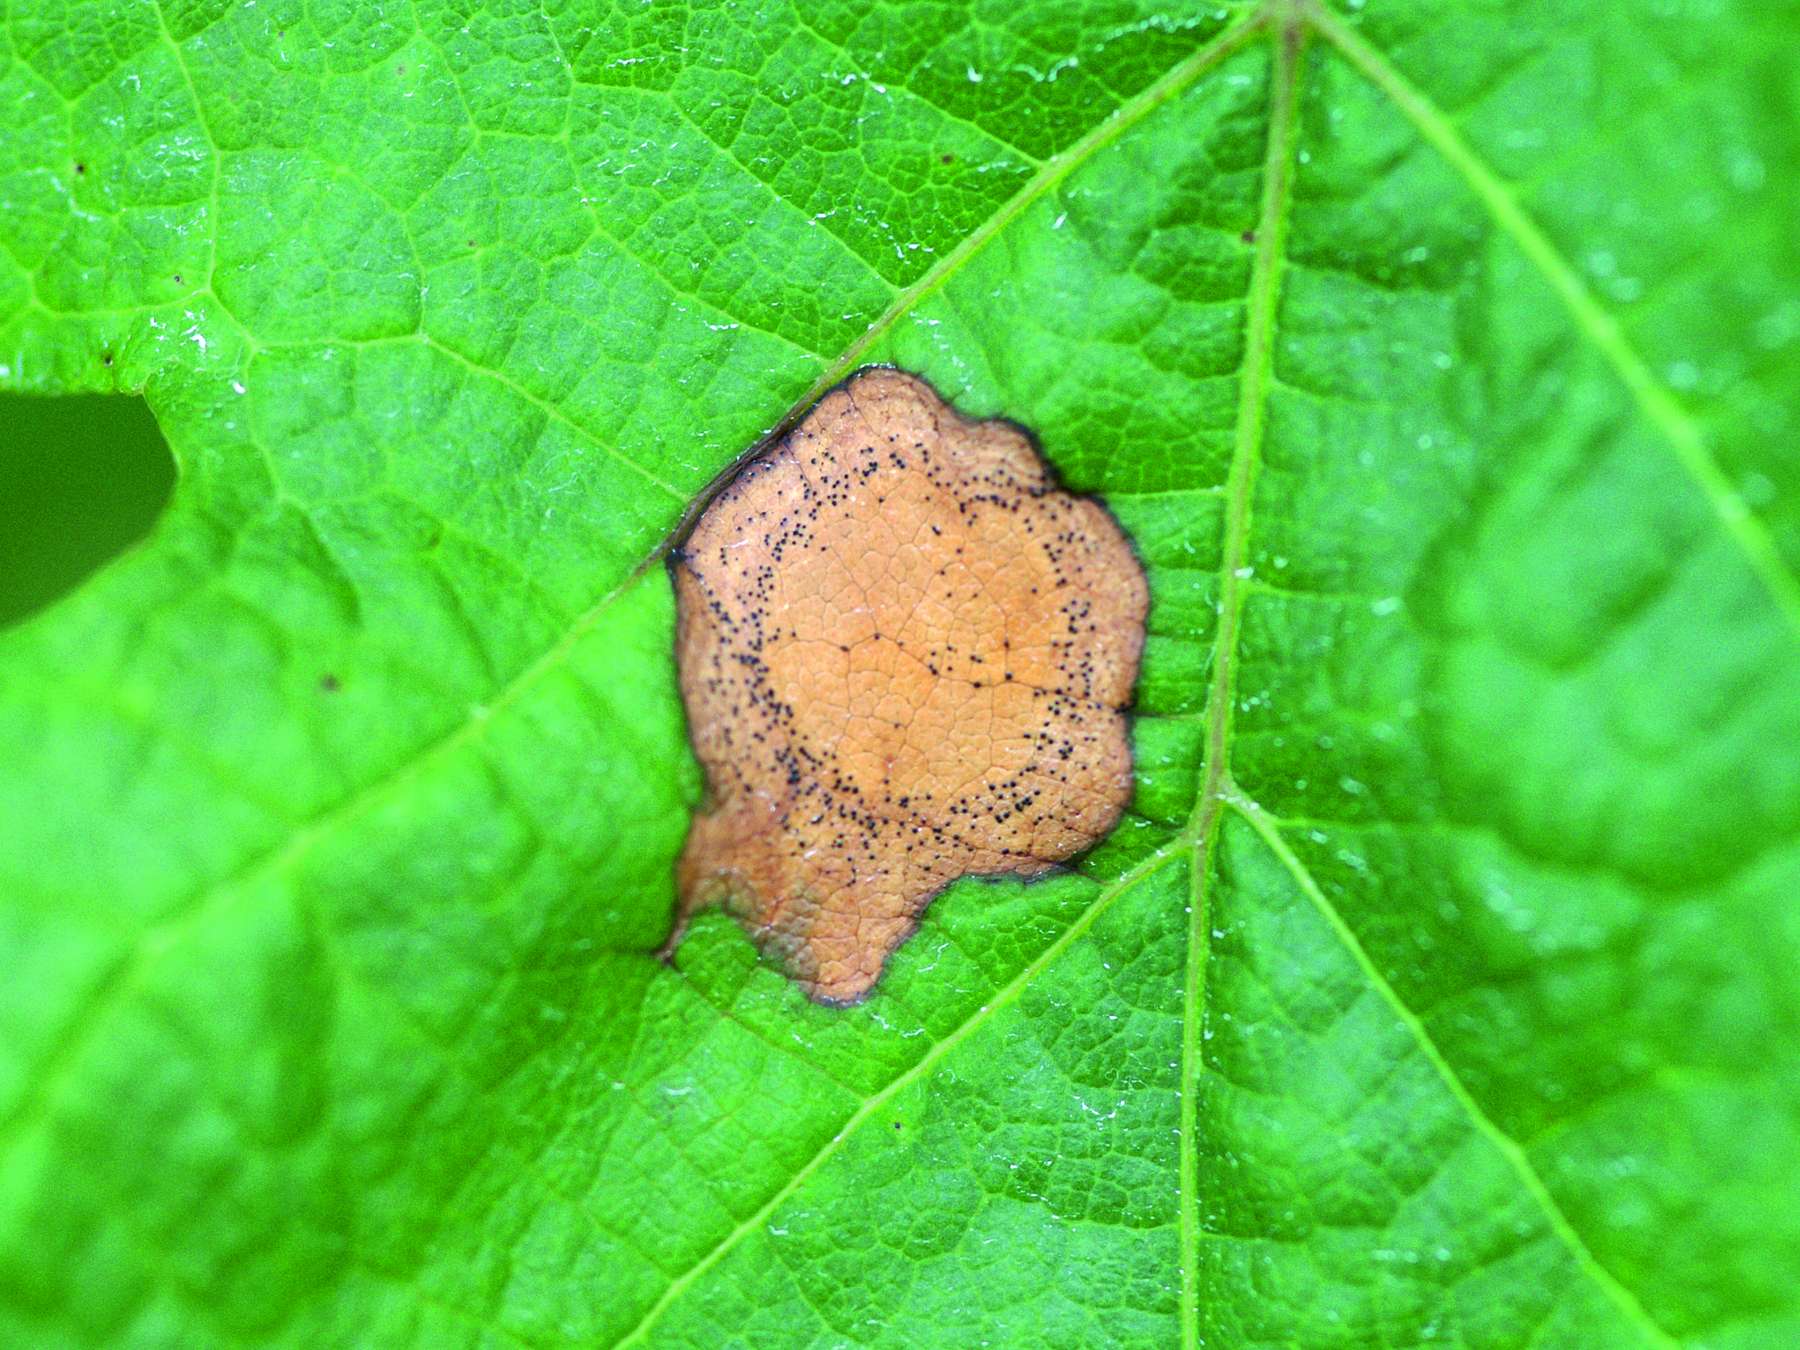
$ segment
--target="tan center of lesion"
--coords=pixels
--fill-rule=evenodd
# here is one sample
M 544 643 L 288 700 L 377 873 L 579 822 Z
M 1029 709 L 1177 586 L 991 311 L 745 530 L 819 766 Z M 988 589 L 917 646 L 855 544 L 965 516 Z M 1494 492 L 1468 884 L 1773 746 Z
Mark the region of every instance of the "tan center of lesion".
M 772 957 L 815 999 L 845 1003 L 864 997 L 933 896 L 961 875 L 1037 876 L 1104 837 L 1132 791 L 1126 710 L 1141 654 L 1147 596 L 1143 573 L 1117 525 L 1097 502 L 1061 491 L 1024 431 L 1006 422 L 963 419 L 920 377 L 881 368 L 865 370 L 826 396 L 791 434 L 752 461 L 704 512 L 672 566 L 679 609 L 677 658 L 692 737 L 709 782 L 709 808 L 695 818 L 679 867 L 682 919 L 703 904 L 725 902 Z

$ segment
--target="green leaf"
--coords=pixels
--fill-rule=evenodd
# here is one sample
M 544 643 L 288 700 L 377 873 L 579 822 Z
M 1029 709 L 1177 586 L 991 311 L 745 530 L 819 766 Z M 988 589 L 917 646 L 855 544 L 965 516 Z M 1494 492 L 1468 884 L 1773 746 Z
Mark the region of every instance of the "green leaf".
M 1793 3 L 1275 2 L 1170 10 L 1137 0 L 693 5 L 28 0 L 0 9 L 0 389 L 35 394 L 141 390 L 181 468 L 151 539 L 0 640 L 0 1342 L 37 1346 L 364 1345 L 1790 1345 L 1800 1326 L 1800 232 L 1800 14 Z M 859 363 L 919 369 L 966 412 L 1026 421 L 1073 488 L 1103 493 L 1139 547 L 1152 587 L 1133 810 L 1111 841 L 1053 882 L 955 886 L 859 1009 L 812 1007 L 714 913 L 661 965 L 675 856 L 700 789 L 676 701 L 664 545 L 690 500 L 747 445 Z

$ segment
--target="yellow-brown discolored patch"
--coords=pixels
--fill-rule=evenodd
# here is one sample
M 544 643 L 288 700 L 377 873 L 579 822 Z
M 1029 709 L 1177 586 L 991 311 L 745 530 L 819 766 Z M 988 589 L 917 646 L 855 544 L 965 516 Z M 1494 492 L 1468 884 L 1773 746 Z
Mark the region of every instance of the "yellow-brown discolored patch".
M 1121 531 L 1099 503 L 1061 491 L 1025 433 L 1007 422 L 964 420 L 920 377 L 872 367 L 825 396 L 792 433 L 751 461 L 707 509 L 671 565 L 678 602 L 678 666 L 694 745 L 709 780 L 709 809 L 695 818 L 679 864 L 680 920 L 706 904 L 723 902 L 813 999 L 845 1003 L 864 997 L 933 895 L 969 873 L 1037 876 L 1105 836 L 1130 798 L 1132 770 L 1125 713 L 1141 656 L 1147 600 L 1144 576 Z

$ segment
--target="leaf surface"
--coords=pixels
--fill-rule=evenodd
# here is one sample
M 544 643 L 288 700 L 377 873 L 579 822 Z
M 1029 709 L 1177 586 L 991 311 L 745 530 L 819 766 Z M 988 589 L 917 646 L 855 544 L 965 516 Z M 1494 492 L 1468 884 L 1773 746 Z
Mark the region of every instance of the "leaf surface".
M 678 6 L 198 3 L 0 9 L 0 384 L 29 393 L 143 390 L 181 466 L 175 497 L 150 540 L 0 643 L 0 1340 L 24 1344 L 837 1345 L 1768 1345 L 1800 1339 L 1800 754 L 1800 28 L 1793 5 L 1279 4 L 1170 10 L 1145 4 Z M 715 913 L 662 965 L 677 854 L 699 791 L 675 692 L 665 542 L 695 495 L 747 445 L 867 361 L 919 370 L 966 414 L 1026 422 L 1072 489 L 1102 494 L 1134 540 L 1151 585 L 1131 811 L 1109 841 L 1056 880 L 953 887 L 859 1009 L 812 1006 Z

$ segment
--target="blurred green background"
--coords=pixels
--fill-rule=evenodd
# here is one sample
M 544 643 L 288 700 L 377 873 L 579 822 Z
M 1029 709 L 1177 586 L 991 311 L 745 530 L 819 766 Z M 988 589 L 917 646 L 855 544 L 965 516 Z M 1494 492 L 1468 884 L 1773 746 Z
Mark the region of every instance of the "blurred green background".
M 170 497 L 176 473 L 170 451 L 143 398 L 116 396 L 48 398 L 0 394 L 0 625 L 15 623 L 69 591 L 100 566 L 143 538 Z

